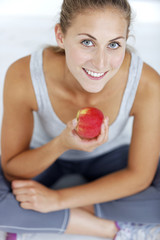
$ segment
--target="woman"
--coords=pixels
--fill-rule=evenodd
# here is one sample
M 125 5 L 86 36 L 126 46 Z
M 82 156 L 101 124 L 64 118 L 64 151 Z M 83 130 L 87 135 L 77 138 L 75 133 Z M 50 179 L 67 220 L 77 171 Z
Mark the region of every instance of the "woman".
M 120 239 L 130 239 L 133 234 L 137 235 L 138 223 L 142 223 L 145 229 L 148 224 L 156 224 L 160 222 L 160 178 L 158 170 L 160 143 L 160 77 L 154 70 L 133 53 L 128 51 L 126 45 L 131 19 L 131 11 L 129 3 L 125 0 L 119 1 L 107 0 L 103 1 L 89 0 L 65 0 L 62 5 L 60 23 L 55 26 L 55 34 L 58 46 L 41 49 L 28 56 L 18 60 L 10 66 L 6 75 L 4 91 L 4 112 L 2 128 L 2 153 L 1 160 L 3 172 L 1 178 L 1 195 L 0 212 L 7 218 L 0 221 L 1 230 L 15 232 L 62 232 Z M 75 129 L 77 124 L 76 115 L 78 110 L 87 106 L 99 108 L 105 116 L 99 137 L 91 140 L 82 139 L 76 134 Z M 80 173 L 88 182 L 79 186 L 56 190 L 50 188 L 62 175 L 70 173 Z M 125 128 L 130 118 L 133 118 L 133 127 L 131 139 L 125 136 Z M 9 213 L 17 219 L 8 219 Z M 136 227 L 131 226 L 130 222 L 137 223 Z M 128 226 L 123 222 L 129 222 Z M 125 232 L 126 227 L 130 231 Z

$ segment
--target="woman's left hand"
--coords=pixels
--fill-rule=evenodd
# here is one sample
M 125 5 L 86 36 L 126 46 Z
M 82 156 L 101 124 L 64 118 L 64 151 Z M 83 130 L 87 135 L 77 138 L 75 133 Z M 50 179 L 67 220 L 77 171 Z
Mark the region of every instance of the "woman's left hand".
M 15 196 L 17 201 L 20 202 L 20 206 L 25 209 L 28 209 L 37 211 L 43 213 L 45 213 L 58 210 L 59 196 L 57 191 L 50 189 L 39 183 L 35 181 L 31 180 L 14 180 L 12 183 L 12 189 L 13 193 Z

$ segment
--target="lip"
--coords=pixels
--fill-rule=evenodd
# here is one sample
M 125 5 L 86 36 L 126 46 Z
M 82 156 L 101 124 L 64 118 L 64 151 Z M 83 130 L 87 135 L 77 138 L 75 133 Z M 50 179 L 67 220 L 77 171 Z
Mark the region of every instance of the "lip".
M 104 73 L 105 74 L 99 77 L 94 77 L 90 75 L 86 72 L 84 68 L 82 68 L 84 72 L 87 76 L 88 77 L 92 80 L 101 80 L 103 77 L 104 79 L 104 76 L 109 72 L 107 71 Z

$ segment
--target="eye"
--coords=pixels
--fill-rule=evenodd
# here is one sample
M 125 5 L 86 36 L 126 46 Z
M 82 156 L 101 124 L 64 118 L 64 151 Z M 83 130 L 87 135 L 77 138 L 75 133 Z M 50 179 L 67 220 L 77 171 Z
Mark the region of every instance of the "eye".
M 119 43 L 115 42 L 113 42 L 109 44 L 109 48 L 112 49 L 116 49 L 120 47 L 121 47 Z
M 93 46 L 93 42 L 90 40 L 84 40 L 80 43 L 82 43 L 82 45 L 86 46 L 84 47 L 89 47 Z

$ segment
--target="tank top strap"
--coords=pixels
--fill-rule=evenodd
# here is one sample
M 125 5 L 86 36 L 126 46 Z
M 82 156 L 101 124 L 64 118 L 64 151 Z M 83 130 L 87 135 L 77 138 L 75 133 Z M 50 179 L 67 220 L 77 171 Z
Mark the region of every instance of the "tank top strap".
M 48 92 L 44 75 L 43 68 L 43 49 L 40 49 L 32 53 L 30 61 L 30 71 L 32 82 L 36 97 L 38 106 L 38 112 L 41 112 L 45 110 L 47 104 L 50 104 L 48 94 Z
M 141 76 L 143 64 L 143 62 L 140 57 L 135 54 L 136 53 L 131 53 L 131 61 L 129 71 L 129 73 L 127 85 L 124 93 L 122 102 L 121 107 L 121 113 L 125 115 L 127 117 L 129 116 L 131 109 L 133 105 L 136 94 L 138 87 Z

